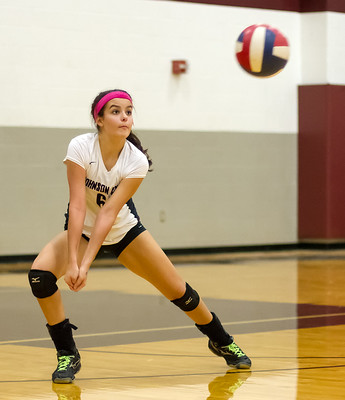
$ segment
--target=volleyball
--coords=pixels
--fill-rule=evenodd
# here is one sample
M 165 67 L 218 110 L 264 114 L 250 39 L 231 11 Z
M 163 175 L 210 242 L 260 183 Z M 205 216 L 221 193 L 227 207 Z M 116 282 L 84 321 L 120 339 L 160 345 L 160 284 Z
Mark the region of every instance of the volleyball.
M 243 30 L 239 36 L 236 43 L 236 56 L 239 64 L 245 71 L 254 76 L 264 78 L 274 76 L 283 70 L 289 59 L 289 44 L 287 39 L 278 29 L 266 24 L 255 24 L 257 25 L 252 25 Z

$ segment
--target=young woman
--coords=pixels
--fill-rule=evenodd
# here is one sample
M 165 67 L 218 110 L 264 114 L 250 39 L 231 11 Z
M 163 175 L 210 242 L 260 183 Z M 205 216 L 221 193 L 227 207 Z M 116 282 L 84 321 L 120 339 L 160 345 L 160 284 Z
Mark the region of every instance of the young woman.
M 72 329 L 77 329 L 66 318 L 61 296 L 56 283 L 62 275 L 71 290 L 77 292 L 86 285 L 88 271 L 98 252 L 107 249 L 126 267 L 155 286 L 163 295 L 187 314 L 195 323 L 197 328 L 209 338 L 209 348 L 215 355 L 224 357 L 228 365 L 237 368 L 250 368 L 252 362 L 233 341 L 232 337 L 224 329 L 216 315 L 210 312 L 195 290 L 184 281 L 170 261 L 147 230 L 142 225 L 133 203 L 132 197 L 145 177 L 151 164 L 147 151 L 143 149 L 139 140 L 132 132 L 133 116 L 133 105 L 131 96 L 125 91 L 117 89 L 100 93 L 95 99 L 92 105 L 91 113 L 98 132 L 83 134 L 76 137 L 70 142 L 64 162 L 66 164 L 70 198 L 64 231 L 48 243 L 36 258 L 29 273 L 29 280 L 33 294 L 36 296 L 47 321 L 47 328 L 57 350 L 58 366 L 51 376 L 54 383 L 71 383 L 81 366 L 79 353 L 73 338 Z

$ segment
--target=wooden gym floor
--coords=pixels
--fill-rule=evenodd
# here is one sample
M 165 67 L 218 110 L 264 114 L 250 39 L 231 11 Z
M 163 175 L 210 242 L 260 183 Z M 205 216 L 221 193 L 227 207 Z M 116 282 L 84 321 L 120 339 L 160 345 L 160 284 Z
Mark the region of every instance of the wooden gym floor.
M 73 324 L 78 326 L 75 336 L 82 358 L 82 368 L 74 383 L 69 385 L 56 385 L 51 383 L 51 374 L 56 366 L 55 352 L 46 331 L 44 319 L 27 283 L 26 271 L 30 266 L 23 264 L 2 265 L 0 271 L 0 303 L 1 319 L 0 342 L 0 400 L 54 399 L 63 400 L 130 399 L 201 400 L 311 399 L 316 400 L 345 399 L 345 251 L 322 251 L 298 251 L 258 253 L 238 253 L 191 257 L 175 257 L 174 261 L 180 273 L 202 296 L 211 309 L 216 312 L 236 341 L 252 359 L 253 365 L 251 371 L 228 370 L 224 360 L 211 354 L 207 348 L 207 341 L 188 318 L 147 283 L 121 267 L 112 265 L 108 260 L 97 261 L 89 274 L 87 287 L 77 294 L 69 291 L 62 280 L 60 282 L 67 314 Z

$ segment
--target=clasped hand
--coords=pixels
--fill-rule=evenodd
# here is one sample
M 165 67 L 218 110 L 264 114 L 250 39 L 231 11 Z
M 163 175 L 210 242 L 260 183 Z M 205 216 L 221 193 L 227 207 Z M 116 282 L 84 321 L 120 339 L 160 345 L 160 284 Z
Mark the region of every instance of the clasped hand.
M 71 290 L 77 292 L 81 290 L 82 288 L 86 286 L 88 269 L 84 268 L 82 267 L 84 266 L 79 267 L 76 263 L 75 265 L 69 265 L 64 277 L 65 282 L 66 282 L 70 289 Z

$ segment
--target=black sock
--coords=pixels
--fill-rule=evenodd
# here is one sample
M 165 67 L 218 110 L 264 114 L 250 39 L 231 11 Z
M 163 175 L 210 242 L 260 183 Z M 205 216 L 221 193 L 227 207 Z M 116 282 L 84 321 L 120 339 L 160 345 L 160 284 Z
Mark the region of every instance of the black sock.
M 58 324 L 52 325 L 46 324 L 47 328 L 57 350 L 58 351 L 64 350 L 70 353 L 76 353 L 76 345 L 72 333 L 72 328 L 77 330 L 77 327 L 70 323 L 68 319 L 66 319 Z
M 211 313 L 213 317 L 213 318 L 211 322 L 205 325 L 201 325 L 195 324 L 197 328 L 213 342 L 220 346 L 225 346 L 231 344 L 233 341 L 233 337 L 228 334 L 224 329 L 220 321 L 216 315 L 212 312 Z

